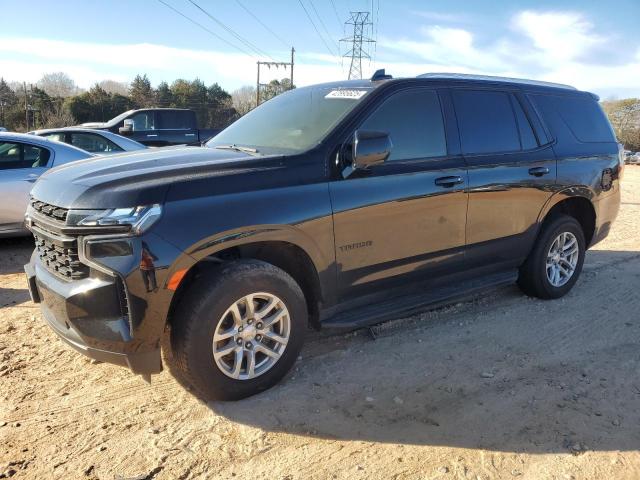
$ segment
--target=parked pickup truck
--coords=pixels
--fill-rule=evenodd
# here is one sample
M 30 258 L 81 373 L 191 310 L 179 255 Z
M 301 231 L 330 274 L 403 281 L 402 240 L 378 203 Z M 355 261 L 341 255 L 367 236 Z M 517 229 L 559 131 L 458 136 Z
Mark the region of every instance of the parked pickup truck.
M 81 127 L 94 129 L 107 130 L 126 137 L 148 146 L 189 145 L 202 145 L 220 131 L 212 129 L 198 129 L 196 115 L 194 111 L 186 109 L 164 108 L 151 108 L 147 109 L 130 110 L 104 123 L 83 123 Z
M 294 89 L 262 104 L 213 138 L 205 148 L 150 149 L 141 153 L 115 155 L 53 169 L 36 181 L 26 221 L 36 240 L 36 250 L 26 268 L 32 299 L 40 303 L 44 319 L 69 345 L 98 360 L 116 363 L 146 376 L 162 370 L 161 345 L 171 347 L 176 370 L 205 399 L 239 399 L 271 387 L 286 374 L 298 357 L 308 326 L 353 329 L 409 313 L 489 287 L 516 282 L 526 295 L 552 300 L 568 293 L 578 280 L 587 249 L 607 236 L 620 206 L 620 179 L 624 166 L 621 149 L 595 95 L 563 85 L 492 77 L 426 74 L 416 78 L 391 79 L 381 72 L 369 80 L 351 80 Z M 608 304 L 607 292 L 602 292 L 602 305 Z M 172 342 L 160 342 L 167 331 Z

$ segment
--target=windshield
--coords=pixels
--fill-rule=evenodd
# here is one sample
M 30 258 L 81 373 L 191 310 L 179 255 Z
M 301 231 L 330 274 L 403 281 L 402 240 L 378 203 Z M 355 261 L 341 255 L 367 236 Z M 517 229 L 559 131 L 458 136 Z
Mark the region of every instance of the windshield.
M 291 90 L 266 102 L 239 119 L 210 140 L 206 145 L 213 148 L 234 146 L 255 148 L 259 153 L 298 153 L 308 150 L 318 144 L 331 129 L 371 91 L 372 87 L 363 87 L 343 88 L 327 86 L 315 86 Z
M 105 123 L 112 124 L 116 124 L 123 120 L 131 114 L 135 110 L 129 110 L 113 118 L 107 122 Z

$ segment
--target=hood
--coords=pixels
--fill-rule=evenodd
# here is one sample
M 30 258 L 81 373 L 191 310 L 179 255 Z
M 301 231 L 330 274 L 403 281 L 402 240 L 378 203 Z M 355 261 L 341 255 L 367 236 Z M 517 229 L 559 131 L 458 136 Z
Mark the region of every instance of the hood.
M 248 175 L 280 168 L 282 164 L 282 156 L 255 157 L 239 152 L 199 147 L 184 147 L 167 149 L 151 149 L 83 160 L 51 169 L 40 177 L 30 193 L 37 199 L 63 208 L 94 209 L 125 207 L 163 203 L 171 186 L 190 191 L 197 186 L 212 194 L 217 191 L 217 186 L 228 181 L 231 176 Z M 241 186 L 244 182 L 230 182 Z

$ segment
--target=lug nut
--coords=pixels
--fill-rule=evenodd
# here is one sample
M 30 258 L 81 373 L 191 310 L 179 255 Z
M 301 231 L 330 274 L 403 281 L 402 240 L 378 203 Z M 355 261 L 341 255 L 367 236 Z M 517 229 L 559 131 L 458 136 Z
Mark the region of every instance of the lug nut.
M 243 328 L 241 325 L 239 328 L 238 326 L 238 332 L 242 332 Z
M 238 338 L 236 342 L 238 345 L 242 345 L 243 341 L 241 338 Z
M 252 320 L 251 318 L 247 320 L 247 324 L 251 325 L 253 322 L 253 318 Z
M 259 334 L 255 336 L 255 340 L 258 341 L 260 341 L 262 337 L 263 336 Z
M 261 329 L 263 328 L 263 324 L 262 322 L 258 322 L 256 325 L 256 328 Z
M 252 346 L 251 342 L 247 342 L 245 345 L 245 346 L 247 349 L 251 349 L 252 347 Z

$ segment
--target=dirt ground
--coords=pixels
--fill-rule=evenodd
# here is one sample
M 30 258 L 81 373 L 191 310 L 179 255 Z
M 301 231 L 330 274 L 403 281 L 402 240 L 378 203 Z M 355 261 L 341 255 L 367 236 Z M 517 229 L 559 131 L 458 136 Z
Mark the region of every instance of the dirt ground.
M 338 336 L 312 335 L 293 371 L 278 387 L 243 402 L 203 404 L 191 395 L 167 371 L 153 378 L 151 386 L 122 368 L 93 362 L 68 349 L 42 322 L 38 308 L 29 301 L 22 270 L 32 247 L 28 241 L 0 241 L 0 478 L 190 479 L 195 478 L 345 479 L 583 479 L 640 479 L 640 167 L 627 166 L 623 183 L 623 205 L 610 237 L 588 253 L 581 280 L 566 298 L 555 301 L 530 300 L 512 286 L 463 303 L 391 323 L 386 333 L 375 341 L 364 331 Z

